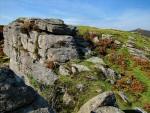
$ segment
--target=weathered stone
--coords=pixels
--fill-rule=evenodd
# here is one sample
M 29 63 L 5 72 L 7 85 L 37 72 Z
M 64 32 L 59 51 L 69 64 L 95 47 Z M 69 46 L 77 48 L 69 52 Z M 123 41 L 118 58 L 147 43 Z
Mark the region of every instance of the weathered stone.
M 50 69 L 49 70 L 48 65 L 51 65 L 50 62 L 52 63 L 56 62 L 60 63 L 64 63 L 74 58 L 78 58 L 79 54 L 78 54 L 75 41 L 73 36 L 76 32 L 75 27 L 66 25 L 64 23 L 62 20 L 54 19 L 46 19 L 26 18 L 19 18 L 8 25 L 4 27 L 4 35 L 5 39 L 4 47 L 4 51 L 9 58 L 11 59 L 10 62 L 10 68 L 14 70 L 18 75 L 23 77 L 26 81 L 28 81 L 26 75 L 31 74 L 35 80 L 37 80 L 45 84 L 51 85 L 54 83 L 57 78 L 56 74 Z
M 121 78 L 121 75 L 117 73 L 113 70 L 110 68 L 108 68 L 102 65 L 96 65 L 96 68 L 100 69 L 102 73 L 103 74 L 105 79 L 109 80 L 111 84 L 114 84 L 116 81 L 117 80 Z
M 66 106 L 67 105 L 73 104 L 73 99 L 66 91 L 65 94 L 63 96 L 63 102 Z
M 120 41 L 116 40 L 113 42 L 118 45 L 122 44 L 121 43 Z
M 100 41 L 98 37 L 96 37 L 98 36 L 94 37 L 92 41 L 96 44 Z
M 72 73 L 62 65 L 60 65 L 59 70 L 59 74 L 64 75 L 70 75 Z
M 39 48 L 40 48 L 39 51 L 39 55 L 44 58 L 46 59 L 47 58 L 52 61 L 59 62 L 65 62 L 71 59 L 72 58 L 77 58 L 78 56 L 78 54 L 74 44 L 75 44 L 74 40 L 72 36 L 68 36 L 54 35 L 40 35 L 38 40 Z
M 92 57 L 86 60 L 89 62 L 93 62 L 91 63 L 98 64 L 105 65 L 105 64 L 103 60 L 104 59 L 102 59 L 98 57 Z
M 94 112 L 92 113 L 126 113 L 124 112 L 119 109 L 115 107 L 109 106 L 103 106 L 105 107 L 100 107 Z
M 118 91 L 118 94 L 122 99 L 124 102 L 129 103 L 129 99 L 128 98 L 124 93 L 125 92 L 120 91 L 119 93 Z
M 49 112 L 51 111 L 47 108 L 42 108 L 35 110 L 28 113 L 55 113 L 53 112 Z
M 108 34 L 102 34 L 102 39 L 112 39 L 112 36 L 114 35 Z
M 75 67 L 78 71 L 79 72 L 90 71 L 90 69 L 86 66 L 78 64 L 72 64 L 72 67 Z
M 81 93 L 85 87 L 84 84 L 79 83 L 79 84 L 76 85 L 76 87 Z
M 116 101 L 114 93 L 110 91 L 106 92 L 105 92 L 98 95 L 94 97 L 88 101 L 82 106 L 81 107 L 79 111 L 77 112 L 80 113 L 91 113 L 91 112 L 96 110 L 97 109 L 99 108 L 97 107 L 108 106 L 115 106 L 115 103 Z

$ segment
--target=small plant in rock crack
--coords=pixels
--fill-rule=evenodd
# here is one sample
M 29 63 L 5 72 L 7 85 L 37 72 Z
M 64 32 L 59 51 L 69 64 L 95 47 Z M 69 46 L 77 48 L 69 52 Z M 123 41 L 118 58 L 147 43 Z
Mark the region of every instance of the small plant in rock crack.
M 34 21 L 29 21 L 25 20 L 20 23 L 22 23 L 21 26 L 21 32 L 23 33 L 27 33 L 33 29 L 35 29 L 36 25 L 35 27 L 34 23 L 35 25 Z
M 46 63 L 46 67 L 50 69 L 54 69 L 55 65 L 53 61 L 47 61 Z

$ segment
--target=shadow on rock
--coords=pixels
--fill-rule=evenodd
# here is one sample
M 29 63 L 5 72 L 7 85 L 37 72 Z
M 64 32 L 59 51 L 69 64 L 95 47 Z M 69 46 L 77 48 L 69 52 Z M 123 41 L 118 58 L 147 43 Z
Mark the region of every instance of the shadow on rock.
M 55 112 L 51 109 L 46 100 L 37 93 L 34 89 L 29 86 L 26 85 L 13 71 L 8 68 L 0 68 L 0 113 L 53 113 Z

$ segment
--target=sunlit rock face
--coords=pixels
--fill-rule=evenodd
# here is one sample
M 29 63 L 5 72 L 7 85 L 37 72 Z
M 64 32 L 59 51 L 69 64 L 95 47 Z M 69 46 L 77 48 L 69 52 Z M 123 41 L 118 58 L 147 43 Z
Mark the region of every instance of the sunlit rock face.
M 33 77 L 37 80 L 46 84 L 53 84 L 57 79 L 57 75 L 49 68 L 47 67 L 50 67 L 51 63 L 64 63 L 69 60 L 78 57 L 78 53 L 76 47 L 74 36 L 76 33 L 76 29 L 75 27 L 66 25 L 62 20 L 56 19 L 49 19 L 23 18 L 19 18 L 8 25 L 4 27 L 4 51 L 6 55 L 10 57 L 10 68 L 25 79 L 26 83 L 28 83 L 27 76 L 28 75 L 33 75 Z

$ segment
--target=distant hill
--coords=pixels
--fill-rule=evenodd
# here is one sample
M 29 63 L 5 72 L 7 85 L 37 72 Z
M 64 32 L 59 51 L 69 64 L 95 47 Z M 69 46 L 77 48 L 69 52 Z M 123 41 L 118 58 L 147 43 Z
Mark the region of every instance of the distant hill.
M 133 30 L 130 32 L 136 32 L 141 34 L 142 35 L 150 37 L 150 31 L 148 30 L 146 30 L 138 28 L 138 29 Z

